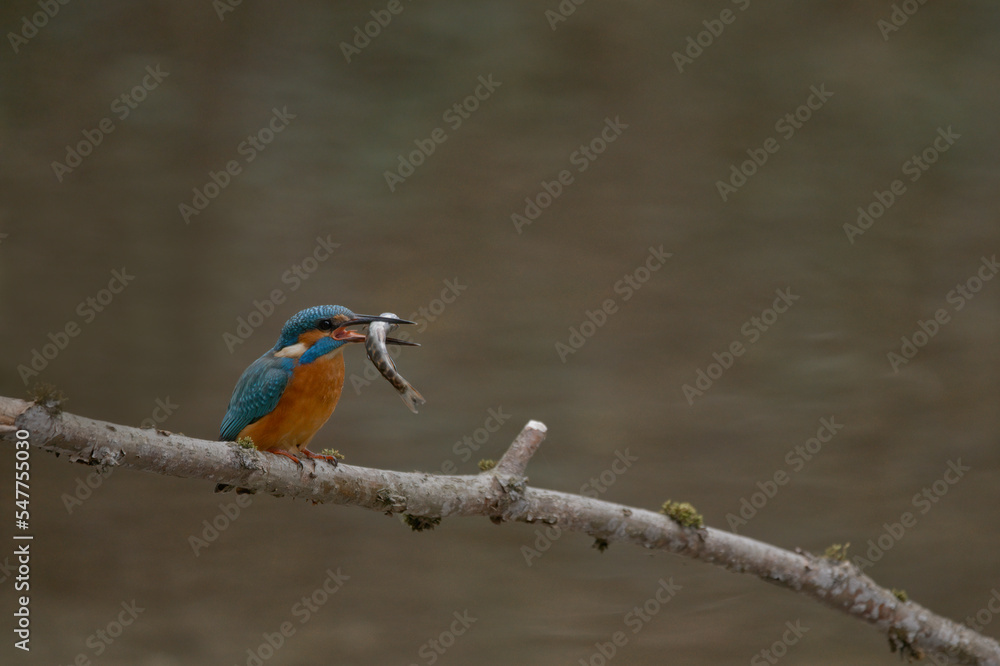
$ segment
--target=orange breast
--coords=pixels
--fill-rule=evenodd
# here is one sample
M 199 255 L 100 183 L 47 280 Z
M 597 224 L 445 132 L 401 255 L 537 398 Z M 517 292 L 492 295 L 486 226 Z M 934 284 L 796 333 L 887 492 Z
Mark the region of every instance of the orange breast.
M 305 448 L 316 433 L 331 416 L 341 395 L 345 376 L 345 366 L 342 353 L 337 352 L 307 364 L 297 366 L 276 408 L 269 414 L 239 432 L 239 437 L 251 437 L 260 450 L 275 449 L 295 452 Z

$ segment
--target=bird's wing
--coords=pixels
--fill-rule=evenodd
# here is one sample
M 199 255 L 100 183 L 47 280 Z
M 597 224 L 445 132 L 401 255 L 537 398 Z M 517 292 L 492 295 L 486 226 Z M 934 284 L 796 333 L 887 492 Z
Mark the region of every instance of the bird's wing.
M 234 441 L 241 430 L 268 414 L 276 407 L 291 377 L 294 363 L 291 359 L 274 357 L 272 352 L 268 352 L 253 363 L 244 371 L 235 388 L 226 414 L 220 427 L 220 441 Z

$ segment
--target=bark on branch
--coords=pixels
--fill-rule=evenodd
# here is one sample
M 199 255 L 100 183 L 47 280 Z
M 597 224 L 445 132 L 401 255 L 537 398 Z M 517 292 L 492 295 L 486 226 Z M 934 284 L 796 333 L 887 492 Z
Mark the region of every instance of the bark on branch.
M 903 602 L 847 561 L 838 562 L 801 551 L 792 552 L 749 538 L 717 529 L 684 527 L 660 513 L 572 494 L 528 487 L 524 475 L 525 467 L 545 436 L 545 425 L 530 420 L 495 467 L 478 475 L 458 476 L 399 472 L 310 461 L 300 465 L 280 456 L 269 455 L 228 442 L 201 440 L 162 431 L 123 426 L 60 412 L 56 403 L 37 404 L 0 396 L 0 438 L 11 443 L 26 429 L 31 444 L 74 462 L 99 466 L 118 466 L 185 478 L 197 478 L 273 494 L 415 516 L 417 525 L 453 516 L 485 516 L 497 523 L 515 520 L 559 525 L 560 529 L 584 533 L 600 541 L 629 543 L 651 549 L 659 549 L 756 577 L 802 594 L 873 625 L 888 636 L 890 646 L 908 658 L 920 658 L 926 653 L 946 655 L 959 663 L 1000 666 L 1000 643 L 939 615 L 911 601 Z

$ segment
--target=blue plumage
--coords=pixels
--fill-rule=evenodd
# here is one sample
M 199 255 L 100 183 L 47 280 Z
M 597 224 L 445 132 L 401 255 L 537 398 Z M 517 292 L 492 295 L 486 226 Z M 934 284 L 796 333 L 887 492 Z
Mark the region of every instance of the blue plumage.
M 273 350 L 276 351 L 297 343 L 302 334 L 316 327 L 318 321 L 325 319 L 331 319 L 341 314 L 345 320 L 354 319 L 354 313 L 345 307 L 336 305 L 316 306 L 300 311 L 285 323 L 280 336 Z
M 293 373 L 296 362 L 293 358 L 276 357 L 274 353 L 298 343 L 301 335 L 316 328 L 319 321 L 340 316 L 345 321 L 354 318 L 354 313 L 345 307 L 336 305 L 321 305 L 300 311 L 287 321 L 275 346 L 248 367 L 238 381 L 220 429 L 220 441 L 233 441 L 244 428 L 265 416 L 275 409 Z M 301 356 L 297 363 L 307 364 L 345 343 L 331 338 L 322 338 Z
M 364 337 L 349 331 L 341 331 L 342 327 L 369 323 L 373 321 L 387 321 L 393 323 L 414 323 L 404 320 L 355 314 L 345 307 L 336 305 L 323 305 L 302 310 L 286 322 L 274 347 L 251 364 L 243 373 L 236 385 L 220 429 L 220 440 L 234 441 L 243 430 L 271 413 L 276 409 L 295 371 L 322 358 L 348 342 L 364 341 Z M 335 407 L 343 380 L 342 375 L 333 395 L 329 411 Z M 321 426 L 325 418 L 316 427 Z
M 239 433 L 247 426 L 268 414 L 276 407 L 292 375 L 295 361 L 288 358 L 279 358 L 274 356 L 274 350 L 270 350 L 249 366 L 239 380 L 235 388 L 220 430 L 220 440 L 227 441 L 235 440 Z

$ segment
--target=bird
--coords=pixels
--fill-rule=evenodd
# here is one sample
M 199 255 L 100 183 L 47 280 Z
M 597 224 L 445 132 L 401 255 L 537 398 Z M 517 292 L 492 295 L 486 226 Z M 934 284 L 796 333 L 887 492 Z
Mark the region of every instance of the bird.
M 399 318 L 356 314 L 340 305 L 322 305 L 305 309 L 292 316 L 283 326 L 277 343 L 249 366 L 238 380 L 220 428 L 220 441 L 238 441 L 249 438 L 257 449 L 289 458 L 301 465 L 300 457 L 336 462 L 336 457 L 312 453 L 307 447 L 317 432 L 331 416 L 340 398 L 345 378 L 344 349 L 348 343 L 365 342 L 366 336 L 347 327 L 381 321 L 397 324 L 415 323 Z M 413 344 L 393 339 L 392 344 Z M 231 488 L 220 483 L 217 491 Z

